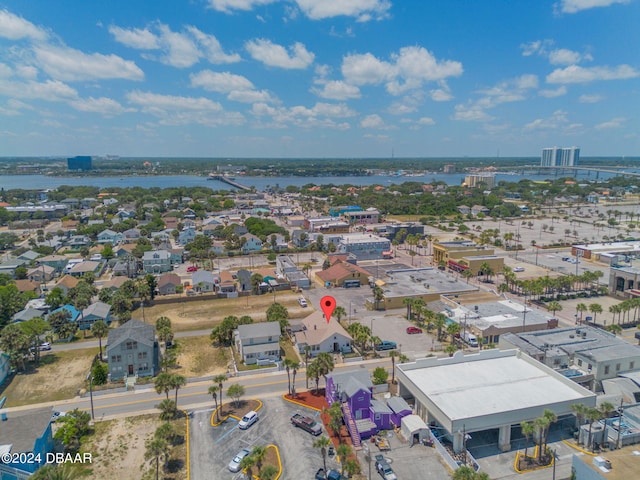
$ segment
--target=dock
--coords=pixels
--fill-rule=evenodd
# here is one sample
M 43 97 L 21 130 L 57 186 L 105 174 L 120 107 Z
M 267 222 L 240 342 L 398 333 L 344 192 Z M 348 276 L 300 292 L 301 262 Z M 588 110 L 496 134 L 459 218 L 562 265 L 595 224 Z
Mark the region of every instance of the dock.
M 231 179 L 227 176 L 223 175 L 218 175 L 210 174 L 207 180 L 216 180 L 225 183 L 241 190 L 245 190 L 247 191 L 251 190 L 251 187 L 243 185 L 236 181 Z

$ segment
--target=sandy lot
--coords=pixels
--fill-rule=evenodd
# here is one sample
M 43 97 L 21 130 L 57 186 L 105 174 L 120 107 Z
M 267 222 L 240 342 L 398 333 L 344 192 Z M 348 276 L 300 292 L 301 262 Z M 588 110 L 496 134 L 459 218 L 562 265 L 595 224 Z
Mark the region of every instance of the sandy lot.
M 207 299 L 167 304 L 156 305 L 145 309 L 145 320 L 154 322 L 161 316 L 166 316 L 171 320 L 174 332 L 212 328 L 221 322 L 224 317 L 231 315 L 239 316 L 250 315 L 256 322 L 265 320 L 266 311 L 273 302 L 275 297 L 271 294 L 235 299 Z M 299 294 L 287 291 L 276 293 L 276 301 L 286 307 L 289 312 L 290 318 L 298 318 L 309 314 L 308 309 L 301 308 L 297 301 Z M 135 318 L 141 317 L 141 311 L 135 311 Z
M 178 373 L 187 377 L 194 377 L 213 376 L 227 373 L 227 368 L 231 361 L 231 356 L 227 348 L 213 347 L 209 337 L 196 337 L 184 338 L 179 340 L 180 349 L 177 361 L 179 366 Z
M 67 399 L 76 396 L 79 390 L 84 388 L 84 380 L 90 368 L 93 357 L 98 353 L 98 348 L 51 353 L 43 353 L 40 365 L 35 371 L 31 370 L 25 374 L 19 374 L 14 377 L 3 393 L 7 398 L 7 407 Z
M 155 473 L 153 461 L 146 462 L 144 458 L 146 440 L 152 437 L 157 427 L 162 424 L 157 415 L 146 415 L 122 419 L 118 419 L 96 423 L 95 433 L 83 448 L 86 452 L 92 453 L 93 458 L 91 478 L 114 479 L 155 478 Z M 181 454 L 184 460 L 183 445 L 173 449 L 172 459 Z M 185 472 L 181 471 L 174 476 L 165 476 L 161 471 L 161 478 L 185 478 Z M 184 425 L 184 420 L 177 420 L 173 422 L 177 429 Z M 152 471 L 152 475 L 144 475 L 147 471 Z

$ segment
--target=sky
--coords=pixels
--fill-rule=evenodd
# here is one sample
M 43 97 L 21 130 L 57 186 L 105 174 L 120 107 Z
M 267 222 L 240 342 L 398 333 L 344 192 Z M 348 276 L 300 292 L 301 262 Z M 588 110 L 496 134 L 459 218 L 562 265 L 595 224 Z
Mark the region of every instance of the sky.
M 111 0 L 107 1 L 67 0 L 0 0 L 0 156 L 118 155 L 124 157 L 382 157 L 539 156 L 545 146 L 580 146 L 582 156 L 640 156 L 640 0 L 170 0 Z

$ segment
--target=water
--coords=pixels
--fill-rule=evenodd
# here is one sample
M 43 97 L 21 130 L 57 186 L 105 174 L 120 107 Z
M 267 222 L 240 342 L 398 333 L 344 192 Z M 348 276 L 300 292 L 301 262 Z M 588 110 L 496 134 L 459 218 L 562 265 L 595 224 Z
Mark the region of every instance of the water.
M 150 188 L 155 187 L 164 188 L 204 186 L 216 190 L 236 190 L 232 187 L 219 181 L 209 180 L 205 176 L 187 175 L 106 177 L 58 177 L 42 175 L 2 175 L 0 179 L 0 188 L 9 189 L 54 189 L 62 185 L 75 186 L 115 187 L 127 188 L 136 187 Z M 378 184 L 384 186 L 397 185 L 407 182 L 430 183 L 434 181 L 444 182 L 449 185 L 460 185 L 464 179 L 465 174 L 443 174 L 439 173 L 416 176 L 377 176 L 354 176 L 340 177 L 334 176 L 312 177 L 251 177 L 237 176 L 236 181 L 247 186 L 254 187 L 261 192 L 268 187 L 278 186 L 284 188 L 290 185 L 300 187 L 307 184 L 324 185 L 329 184 L 340 185 L 349 184 L 357 186 L 368 186 Z M 540 175 L 496 174 L 496 183 L 500 181 L 517 182 L 522 179 L 541 181 L 555 178 L 552 174 Z M 579 172 L 577 180 L 595 180 L 595 173 Z M 610 178 L 615 174 L 607 173 L 600 173 L 598 179 L 603 180 Z

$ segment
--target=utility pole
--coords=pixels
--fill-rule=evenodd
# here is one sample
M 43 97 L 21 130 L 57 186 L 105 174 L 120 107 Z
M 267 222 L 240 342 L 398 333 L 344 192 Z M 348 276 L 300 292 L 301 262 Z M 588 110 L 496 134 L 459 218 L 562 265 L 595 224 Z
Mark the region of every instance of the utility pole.
M 618 432 L 616 444 L 616 448 L 619 449 L 621 448 L 620 440 L 621 440 L 622 419 L 623 413 L 623 401 L 621 398 L 620 406 L 618 409 L 618 415 L 619 413 L 618 420 L 619 420 L 618 425 Z

